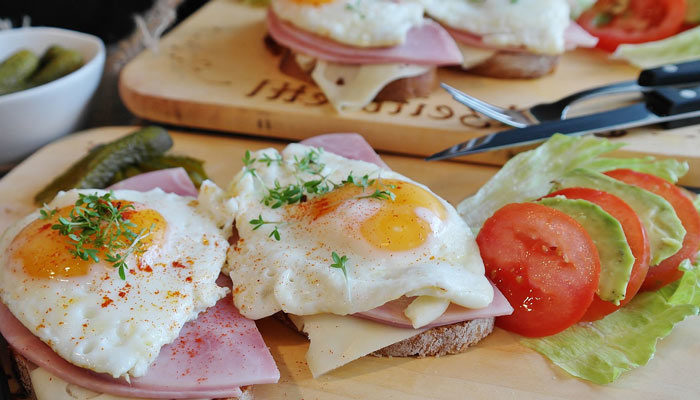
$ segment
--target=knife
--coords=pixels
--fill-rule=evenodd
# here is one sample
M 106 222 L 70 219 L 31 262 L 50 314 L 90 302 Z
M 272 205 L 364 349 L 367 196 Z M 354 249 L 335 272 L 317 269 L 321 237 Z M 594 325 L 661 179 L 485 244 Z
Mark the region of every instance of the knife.
M 456 145 L 430 156 L 426 160 L 431 161 L 540 142 L 557 133 L 575 136 L 636 127 L 672 121 L 692 119 L 694 123 L 700 123 L 700 85 L 688 88 L 662 87 L 644 94 L 645 100 L 639 103 L 609 111 L 563 120 L 551 121 L 522 128 L 517 128 L 478 137 Z

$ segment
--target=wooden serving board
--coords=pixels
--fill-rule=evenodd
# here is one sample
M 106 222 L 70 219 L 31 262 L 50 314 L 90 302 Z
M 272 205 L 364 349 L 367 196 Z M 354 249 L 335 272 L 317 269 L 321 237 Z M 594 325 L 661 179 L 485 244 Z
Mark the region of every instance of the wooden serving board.
M 365 136 L 374 148 L 395 153 L 426 156 L 468 139 L 505 128 L 499 123 L 487 119 L 456 102 L 445 91 L 437 90 L 428 98 L 401 103 L 390 102 L 372 103 L 359 112 L 337 113 L 316 86 L 282 75 L 278 69 L 278 59 L 262 45 L 266 30 L 264 19 L 266 8 L 248 6 L 234 0 L 218 0 L 210 2 L 164 37 L 159 43 L 157 52 L 144 51 L 123 69 L 120 79 L 120 94 L 127 107 L 136 115 L 151 120 L 175 125 L 296 140 L 327 132 L 358 132 Z M 446 69 L 439 70 L 441 80 L 493 104 L 523 108 L 533 104 L 555 100 L 576 91 L 607 83 L 636 78 L 638 70 L 621 61 L 612 61 L 599 50 L 580 50 L 565 54 L 555 73 L 537 80 L 503 80 L 484 78 Z M 618 139 L 628 142 L 627 154 L 645 153 L 688 159 L 700 169 L 700 127 L 671 131 L 649 128 L 637 129 Z M 501 164 L 511 156 L 512 152 L 500 151 L 463 158 L 471 161 Z M 574 108 L 574 113 L 590 112 L 611 105 L 609 99 L 585 103 Z
M 476 346 L 462 354 L 437 358 L 386 358 L 364 357 L 317 379 L 312 378 L 305 361 L 308 344 L 305 339 L 273 319 L 258 320 L 258 326 L 281 372 L 280 383 L 255 386 L 255 399 L 311 400 L 316 399 L 506 399 L 685 399 L 696 398 L 700 392 L 700 379 L 696 378 L 700 353 L 700 318 L 693 317 L 677 325 L 672 334 L 658 344 L 656 356 L 649 364 L 624 375 L 615 384 L 600 386 L 571 377 L 539 354 L 518 344 L 518 336 L 499 329 Z M 32 208 L 31 199 L 38 190 L 96 143 L 110 141 L 134 129 L 126 127 L 96 129 L 67 137 L 42 149 L 17 167 L 0 181 L 0 219 L 6 224 Z M 455 204 L 478 189 L 497 169 L 492 167 L 450 162 L 425 163 L 418 159 L 399 156 L 384 156 L 385 161 L 395 170 L 429 186 L 438 194 Z M 179 133 L 172 133 L 175 141 L 174 151 L 206 160 L 206 168 L 213 180 L 223 187 L 242 166 L 241 158 L 246 149 L 254 150 L 269 147 L 281 148 L 284 144 L 251 139 Z

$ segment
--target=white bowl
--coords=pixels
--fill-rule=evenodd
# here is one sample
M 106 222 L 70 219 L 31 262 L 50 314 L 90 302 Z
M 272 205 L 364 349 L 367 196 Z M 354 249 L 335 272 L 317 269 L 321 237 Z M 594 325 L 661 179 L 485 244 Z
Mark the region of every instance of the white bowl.
M 50 46 L 55 44 L 82 52 L 85 62 L 81 68 L 65 76 L 40 86 L 17 92 L 0 96 L 0 165 L 20 160 L 39 148 L 63 135 L 76 130 L 85 116 L 90 100 L 100 81 L 103 72 L 105 57 L 105 48 L 103 42 L 96 36 L 63 29 L 44 27 L 33 27 L 0 31 L 0 60 L 4 60 L 17 50 L 24 49 L 31 50 L 40 56 Z

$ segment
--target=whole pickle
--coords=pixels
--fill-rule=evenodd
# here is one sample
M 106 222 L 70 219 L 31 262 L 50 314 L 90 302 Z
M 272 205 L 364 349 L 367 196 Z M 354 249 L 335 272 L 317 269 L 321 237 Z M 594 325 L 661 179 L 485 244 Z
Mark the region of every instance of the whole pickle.
M 25 80 L 33 74 L 39 65 L 39 60 L 38 56 L 29 50 L 23 49 L 14 53 L 0 64 L 0 94 L 5 94 L 20 90 L 24 87 Z
M 39 205 L 48 202 L 61 190 L 95 188 L 104 188 L 111 182 L 116 174 L 128 166 L 137 164 L 149 158 L 159 156 L 172 147 L 172 139 L 165 129 L 155 126 L 143 128 L 131 134 L 114 141 L 95 148 L 84 157 L 55 179 L 35 196 L 35 200 Z
M 46 52 L 42 58 L 42 65 L 28 80 L 29 85 L 36 86 L 44 84 L 64 76 L 76 70 L 82 66 L 84 62 L 82 54 L 79 52 L 71 49 L 67 49 L 59 46 L 51 46 Z

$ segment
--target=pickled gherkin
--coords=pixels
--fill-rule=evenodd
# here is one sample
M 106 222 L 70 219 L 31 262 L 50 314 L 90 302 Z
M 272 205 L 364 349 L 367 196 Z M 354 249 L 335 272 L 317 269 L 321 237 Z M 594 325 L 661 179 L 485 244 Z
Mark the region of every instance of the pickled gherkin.
M 80 189 L 93 188 L 105 188 L 113 180 L 115 175 L 130 165 L 136 165 L 148 159 L 160 156 L 172 147 L 173 141 L 167 131 L 161 127 L 151 126 L 141 129 L 117 140 L 94 148 L 84 157 L 75 163 L 66 171 L 55 179 L 35 196 L 36 203 L 41 204 L 48 202 L 60 191 L 76 188 Z
M 24 89 L 25 80 L 33 74 L 39 65 L 39 57 L 31 51 L 24 49 L 14 53 L 0 64 L 0 94 L 5 94 Z

